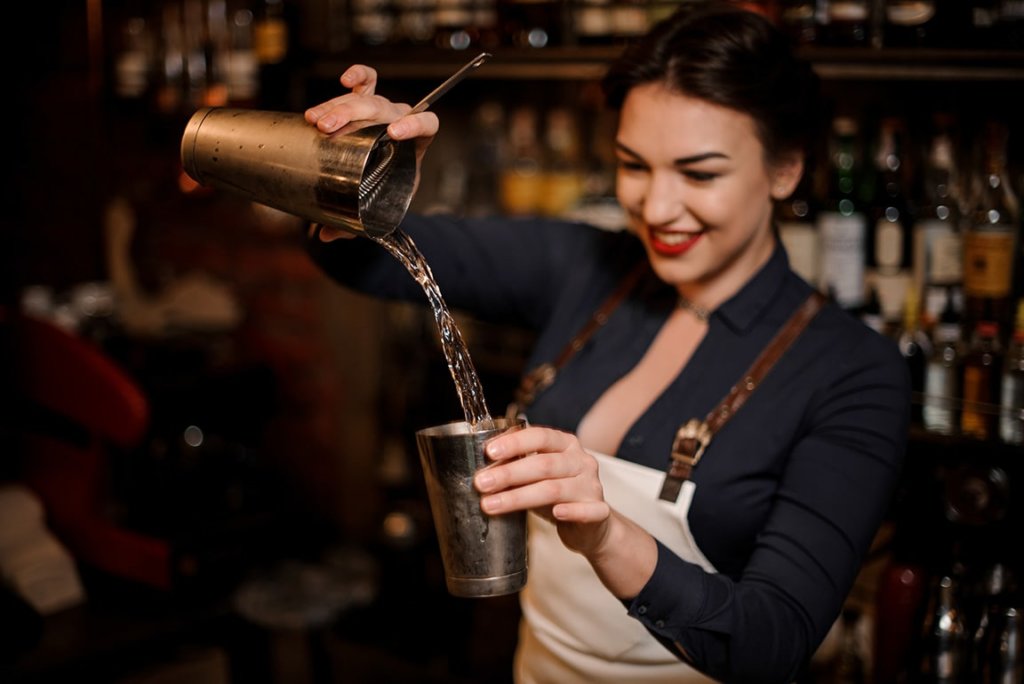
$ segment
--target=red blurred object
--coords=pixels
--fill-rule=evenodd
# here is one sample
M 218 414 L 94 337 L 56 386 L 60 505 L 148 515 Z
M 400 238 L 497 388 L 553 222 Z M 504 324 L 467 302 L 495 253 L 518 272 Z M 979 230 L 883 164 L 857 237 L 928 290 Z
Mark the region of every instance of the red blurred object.
M 106 514 L 109 455 L 114 448 L 128 450 L 139 445 L 148 428 L 151 414 L 148 399 L 133 379 L 97 346 L 45 320 L 0 309 L 0 321 L 11 330 L 20 394 L 36 410 L 73 429 L 25 429 L 21 435 L 24 459 L 22 478 L 44 502 L 50 528 L 80 562 L 113 575 L 162 589 L 172 588 L 171 546 L 168 542 L 121 527 Z
M 874 644 L 874 682 L 898 682 L 907 680 L 908 673 L 913 672 L 913 663 L 908 662 L 921 629 L 922 614 L 926 595 L 926 572 L 922 566 L 893 559 L 885 568 L 879 581 L 876 597 L 876 606 Z

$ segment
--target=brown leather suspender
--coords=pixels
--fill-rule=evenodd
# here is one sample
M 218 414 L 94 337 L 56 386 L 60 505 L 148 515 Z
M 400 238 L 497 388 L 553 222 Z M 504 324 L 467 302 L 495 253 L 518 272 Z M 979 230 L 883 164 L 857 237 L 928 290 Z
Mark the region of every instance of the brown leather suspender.
M 648 270 L 648 262 L 641 262 L 627 275 L 601 305 L 586 324 L 561 351 L 554 361 L 541 364 L 524 375 L 514 395 L 514 402 L 507 411 L 507 415 L 516 416 L 534 401 L 538 394 L 552 385 L 556 379 L 558 371 L 582 348 L 595 332 L 606 324 L 610 315 L 639 280 L 640 276 Z
M 825 296 L 814 291 L 794 313 L 750 367 L 739 382 L 733 386 L 728 394 L 703 420 L 692 419 L 683 424 L 677 432 L 665 480 L 659 498 L 669 501 L 676 500 L 683 484 L 699 461 L 715 433 L 736 413 L 778 360 L 799 336 L 807 325 L 817 314 L 825 303 Z M 508 412 L 517 414 L 531 404 L 538 394 L 553 384 L 559 371 L 607 321 L 611 313 L 634 286 L 647 266 L 643 263 L 626 277 L 619 286 L 602 304 L 585 326 L 562 350 L 553 362 L 542 364 L 524 375 L 515 394 L 515 400 Z
M 659 498 L 672 502 L 677 499 L 683 483 L 689 478 L 693 468 L 697 465 L 712 438 L 741 407 L 778 360 L 799 336 L 807 325 L 817 314 L 825 302 L 824 296 L 817 292 L 811 294 L 789 319 L 742 377 L 741 381 L 735 384 L 725 398 L 707 414 L 704 420 L 692 419 L 683 424 L 677 432 L 666 477 Z

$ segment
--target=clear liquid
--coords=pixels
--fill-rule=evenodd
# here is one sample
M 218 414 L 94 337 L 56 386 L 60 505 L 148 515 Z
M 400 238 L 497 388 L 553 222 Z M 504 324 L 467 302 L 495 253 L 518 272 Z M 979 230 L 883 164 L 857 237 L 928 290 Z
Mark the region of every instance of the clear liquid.
M 425 259 L 411 238 L 399 228 L 384 236 L 373 238 L 405 266 L 414 279 L 419 283 L 426 295 L 433 313 L 443 350 L 466 421 L 475 432 L 494 429 L 494 422 L 488 411 L 482 387 L 467 347 Z

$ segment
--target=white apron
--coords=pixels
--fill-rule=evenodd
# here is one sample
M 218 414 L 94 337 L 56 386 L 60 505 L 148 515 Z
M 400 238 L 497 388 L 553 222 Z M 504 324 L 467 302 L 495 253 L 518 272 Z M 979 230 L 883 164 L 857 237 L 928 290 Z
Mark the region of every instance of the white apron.
M 625 684 L 714 682 L 680 660 L 648 632 L 604 586 L 583 556 L 567 549 L 559 539 L 555 525 L 531 512 L 528 517 L 528 550 L 530 562 L 528 581 L 520 596 L 523 616 L 515 659 L 515 681 L 519 684 Z M 689 529 L 687 515 L 695 487 L 692 481 L 685 482 L 676 503 L 659 499 L 664 472 L 616 458 L 597 454 L 605 499 L 613 508 L 637 523 L 683 559 L 699 565 L 709 572 L 717 572 L 696 546 Z

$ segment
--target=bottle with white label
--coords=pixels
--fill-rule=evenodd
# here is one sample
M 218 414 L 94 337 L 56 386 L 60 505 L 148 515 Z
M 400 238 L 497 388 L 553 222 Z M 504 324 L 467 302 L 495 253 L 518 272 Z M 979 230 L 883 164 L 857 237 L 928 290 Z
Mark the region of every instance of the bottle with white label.
M 1002 372 L 1000 406 L 999 435 L 1001 440 L 1007 443 L 1019 445 L 1024 444 L 1024 298 L 1018 302 L 1015 325 L 1009 343 Z
M 923 315 L 932 321 L 941 315 L 951 291 L 959 297 L 963 276 L 963 246 L 959 223 L 961 219 L 958 207 L 958 181 L 950 123 L 939 115 L 923 164 L 921 183 L 916 195 L 917 212 L 913 226 L 912 286 L 923 293 Z
M 959 314 L 956 308 L 953 292 L 948 291 L 946 306 L 933 329 L 933 352 L 928 360 L 924 378 L 923 421 L 925 429 L 942 435 L 952 435 L 957 431 L 959 401 L 961 394 L 961 365 L 964 353 L 963 333 Z
M 805 176 L 792 195 L 778 203 L 776 209 L 776 223 L 781 241 L 787 253 L 791 268 L 807 282 L 817 287 L 820 282 L 820 241 L 816 221 L 816 209 L 810 189 L 810 176 Z
M 871 212 L 872 224 L 868 236 L 868 257 L 871 270 L 870 278 L 878 294 L 883 311 L 890 318 L 898 318 L 903 312 L 911 281 L 911 242 L 912 212 L 907 190 L 906 167 L 904 157 L 907 135 L 904 122 L 896 117 L 886 117 L 881 120 L 873 162 L 874 191 L 871 198 Z
M 833 138 L 828 191 L 816 220 L 820 241 L 821 256 L 822 290 L 828 292 L 843 309 L 856 310 L 866 302 L 865 268 L 867 225 L 868 219 L 858 195 L 860 168 L 857 146 L 859 130 L 856 120 L 851 117 L 839 116 L 833 120 Z

